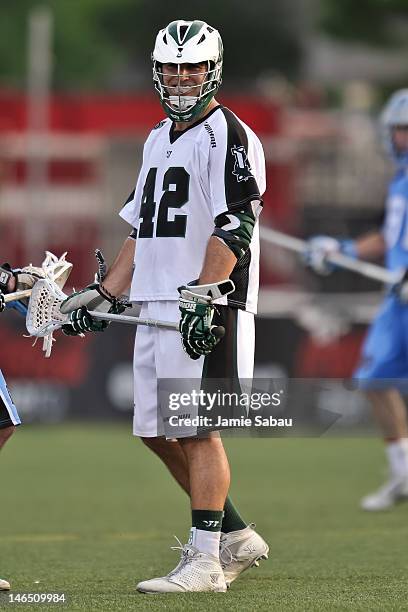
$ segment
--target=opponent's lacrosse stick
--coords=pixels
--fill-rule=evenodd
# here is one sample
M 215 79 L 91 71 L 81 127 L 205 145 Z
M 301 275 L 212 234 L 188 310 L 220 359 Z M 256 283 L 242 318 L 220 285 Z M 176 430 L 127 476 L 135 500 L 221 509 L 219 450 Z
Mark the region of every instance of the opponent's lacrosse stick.
M 30 297 L 31 293 L 31 289 L 27 290 L 23 290 L 7 294 L 4 295 L 5 304 L 10 302 L 19 300 L 28 297 Z
M 69 322 L 69 315 L 60 313 L 60 305 L 68 296 L 64 294 L 58 285 L 49 278 L 45 278 L 37 282 L 32 289 L 27 313 L 26 324 L 27 330 L 31 336 L 43 338 L 43 348 L 46 358 L 50 356 L 54 339 L 53 332 Z M 112 322 L 117 322 L 135 325 L 142 325 L 159 328 L 178 331 L 180 325 L 176 322 L 171 322 L 120 315 L 90 311 L 89 314 L 96 319 Z
M 52 253 L 46 250 L 44 260 L 42 263 L 41 268 L 35 267 L 31 264 L 23 268 L 23 272 L 28 273 L 32 272 L 45 278 L 51 278 L 59 288 L 63 288 L 72 270 L 73 264 L 65 260 L 67 252 L 63 253 L 62 257 L 58 258 Z M 15 292 L 4 295 L 5 301 L 6 303 L 30 297 L 32 289 L 28 289 Z
M 396 284 L 401 281 L 405 271 L 401 270 L 392 272 L 380 266 L 364 261 L 354 259 L 339 252 L 332 252 L 325 257 L 327 261 L 340 267 L 357 273 L 380 282 L 388 284 Z M 264 241 L 301 254 L 305 254 L 309 248 L 308 242 L 272 229 L 270 228 L 260 227 L 260 238 Z

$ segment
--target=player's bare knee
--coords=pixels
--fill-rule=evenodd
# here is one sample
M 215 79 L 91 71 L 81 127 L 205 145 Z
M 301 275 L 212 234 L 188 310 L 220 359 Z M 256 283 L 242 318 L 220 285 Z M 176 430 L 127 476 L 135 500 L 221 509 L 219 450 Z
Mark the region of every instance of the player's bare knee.
M 143 444 L 147 446 L 151 450 L 160 456 L 165 453 L 167 454 L 171 449 L 170 446 L 172 443 L 163 437 L 141 437 Z
M 2 448 L 2 447 L 12 435 L 16 429 L 15 426 L 10 426 L 0 430 L 0 448 Z
M 389 397 L 393 394 L 393 390 L 391 389 L 370 389 L 365 391 L 365 395 L 371 402 L 375 403 L 379 401 L 384 401 L 384 398 L 388 398 Z
M 190 449 L 194 452 L 194 450 L 199 448 L 206 447 L 211 448 L 222 447 L 223 443 L 221 438 L 219 432 L 210 432 L 209 434 L 203 437 L 198 437 L 180 438 L 178 441 L 183 449 L 188 453 Z

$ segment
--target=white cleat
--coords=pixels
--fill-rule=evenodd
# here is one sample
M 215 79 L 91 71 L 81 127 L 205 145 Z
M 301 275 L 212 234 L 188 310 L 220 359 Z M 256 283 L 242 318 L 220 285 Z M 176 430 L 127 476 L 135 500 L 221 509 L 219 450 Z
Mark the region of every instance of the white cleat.
M 363 498 L 360 504 L 361 508 L 366 511 L 380 511 L 389 509 L 395 505 L 399 501 L 408 500 L 408 477 L 404 478 L 397 478 L 393 477 L 388 481 L 379 489 L 375 492 Z
M 180 547 L 172 547 L 175 549 L 181 549 L 182 553 L 181 560 L 175 569 L 166 576 L 152 579 L 141 582 L 137 585 L 137 591 L 144 593 L 173 593 L 196 592 L 226 592 L 227 588 L 222 568 L 218 559 L 208 554 L 203 553 L 194 547 L 188 544 L 183 546 L 180 542 Z
M 3 591 L 10 590 L 10 584 L 8 581 L 1 579 L 0 580 L 0 591 Z
M 255 524 L 250 524 L 244 529 L 228 533 L 221 534 L 220 547 L 220 560 L 223 570 L 227 587 L 244 571 L 252 567 L 258 567 L 260 559 L 268 559 L 269 547 L 260 535 L 255 532 Z

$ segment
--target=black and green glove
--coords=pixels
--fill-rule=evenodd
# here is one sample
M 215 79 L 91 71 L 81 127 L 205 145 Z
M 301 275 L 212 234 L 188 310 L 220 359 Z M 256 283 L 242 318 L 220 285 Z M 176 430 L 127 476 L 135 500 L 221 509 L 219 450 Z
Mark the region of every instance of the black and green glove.
M 83 306 L 71 312 L 70 317 L 70 323 L 62 326 L 62 330 L 65 335 L 74 336 L 87 332 L 103 332 L 109 324 L 108 322 L 96 319 L 92 317 L 86 307 Z
M 92 283 L 84 289 L 74 293 L 61 303 L 60 309 L 63 314 L 69 314 L 69 323 L 63 325 L 62 330 L 66 335 L 78 335 L 87 332 L 100 332 L 105 330 L 110 323 L 96 319 L 88 311 L 119 314 L 125 310 L 125 305 L 122 300 L 106 293 L 99 283 Z
M 204 285 L 198 285 L 196 280 L 186 286 L 182 286 L 178 288 L 179 294 L 179 308 L 181 313 L 181 317 L 179 327 L 181 335 L 182 343 L 184 349 L 191 359 L 196 360 L 202 356 L 208 355 L 215 347 L 221 339 L 225 332 L 223 328 L 212 325 L 215 307 L 212 303 L 213 300 L 233 292 L 235 288 L 233 282 L 228 279 L 219 283 Z

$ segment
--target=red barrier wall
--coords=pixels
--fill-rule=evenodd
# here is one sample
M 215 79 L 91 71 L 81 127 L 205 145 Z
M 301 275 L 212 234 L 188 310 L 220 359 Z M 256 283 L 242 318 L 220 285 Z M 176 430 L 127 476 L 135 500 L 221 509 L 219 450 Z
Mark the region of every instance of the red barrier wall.
M 157 98 L 153 94 L 131 95 L 76 95 L 54 96 L 50 99 L 50 127 L 52 131 L 73 132 L 86 132 L 110 134 L 115 133 L 135 133 L 148 130 L 164 116 L 163 112 Z M 270 103 L 256 98 L 239 96 L 229 97 L 220 96 L 220 101 L 235 112 L 259 134 L 276 134 L 280 128 L 279 109 Z M 27 127 L 27 100 L 22 94 L 0 91 L 0 132 L 15 131 L 24 131 Z

